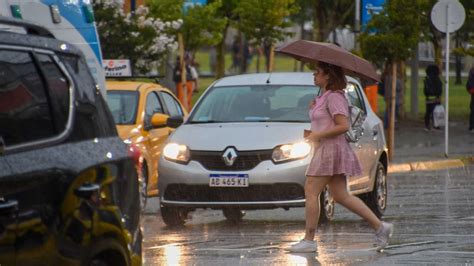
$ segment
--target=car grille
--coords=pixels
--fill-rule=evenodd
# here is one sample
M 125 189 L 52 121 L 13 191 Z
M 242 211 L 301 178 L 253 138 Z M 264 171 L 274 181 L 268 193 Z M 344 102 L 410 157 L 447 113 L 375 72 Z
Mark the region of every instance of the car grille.
M 192 150 L 191 153 L 191 160 L 197 161 L 204 167 L 209 170 L 238 171 L 246 170 L 250 170 L 257 166 L 261 161 L 271 160 L 273 150 L 247 151 L 237 151 L 238 156 L 232 166 L 227 166 L 224 161 L 223 156 L 222 158 L 223 152 L 221 151 L 200 151 Z
M 263 185 L 251 185 L 248 187 L 210 187 L 206 185 L 198 185 L 172 184 L 168 185 L 164 194 L 164 199 L 168 200 L 192 202 L 227 202 L 268 201 L 279 201 L 304 199 L 304 189 L 301 185 L 294 183 L 277 183 L 279 184 Z

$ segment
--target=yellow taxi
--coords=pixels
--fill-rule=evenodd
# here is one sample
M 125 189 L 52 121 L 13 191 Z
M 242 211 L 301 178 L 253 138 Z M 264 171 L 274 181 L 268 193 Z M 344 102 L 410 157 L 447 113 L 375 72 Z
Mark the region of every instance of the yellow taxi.
M 117 128 L 120 137 L 125 142 L 132 145 L 138 149 L 143 159 L 141 172 L 143 176 L 146 194 L 149 197 L 158 196 L 158 163 L 162 148 L 167 138 L 174 129 L 180 125 L 187 114 L 185 109 L 171 91 L 164 87 L 156 83 L 152 83 L 129 81 L 106 81 L 107 93 L 107 101 Z

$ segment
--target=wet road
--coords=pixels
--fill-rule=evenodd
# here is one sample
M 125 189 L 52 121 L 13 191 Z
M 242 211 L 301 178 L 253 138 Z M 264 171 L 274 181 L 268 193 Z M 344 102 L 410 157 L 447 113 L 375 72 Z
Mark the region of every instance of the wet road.
M 166 227 L 157 213 L 147 213 L 144 218 L 144 228 L 145 234 L 144 251 L 145 265 L 301 265 L 338 264 L 366 264 L 371 265 L 404 264 L 453 264 L 474 265 L 474 164 L 464 168 L 450 169 L 433 172 L 415 172 L 390 175 L 388 180 L 389 190 L 389 203 L 384 220 L 395 223 L 395 232 L 389 246 L 380 254 L 373 249 L 373 233 L 370 227 L 357 216 L 337 204 L 335 219 L 331 224 L 321 226 L 317 235 L 318 253 L 296 254 L 287 253 L 283 248 L 303 237 L 304 223 L 304 208 L 298 208 L 287 211 L 280 209 L 260 211 L 248 211 L 241 225 L 228 224 L 220 211 L 200 210 L 192 213 L 192 219 L 182 229 L 171 229 Z

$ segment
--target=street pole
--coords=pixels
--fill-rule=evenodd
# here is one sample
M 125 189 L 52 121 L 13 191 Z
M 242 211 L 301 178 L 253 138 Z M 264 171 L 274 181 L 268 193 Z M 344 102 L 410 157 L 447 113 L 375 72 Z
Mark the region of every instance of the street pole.
M 358 38 L 360 31 L 360 1 L 362 0 L 355 0 L 355 16 L 354 35 L 354 46 L 356 51 L 360 50 L 360 46 L 359 43 Z
M 396 112 L 395 114 L 396 108 L 396 96 L 397 98 L 396 92 L 397 70 L 397 62 L 393 60 L 392 64 L 391 91 L 390 93 L 391 97 L 390 101 L 389 122 L 389 133 L 389 160 L 391 161 L 393 160 L 395 145 L 395 138 L 394 134 L 395 126 Z
M 449 18 L 449 4 L 447 4 L 446 7 L 446 48 L 445 57 L 446 55 L 445 62 L 445 116 L 445 157 L 448 157 L 448 152 L 449 124 L 449 62 L 450 46 Z
M 446 33 L 445 68 L 445 156 L 448 157 L 449 151 L 448 147 L 449 133 L 449 65 L 450 43 L 450 33 L 458 30 L 464 23 L 466 15 L 465 10 L 461 3 L 456 0 L 439 0 L 433 7 L 431 14 L 431 20 L 434 26 L 440 31 Z

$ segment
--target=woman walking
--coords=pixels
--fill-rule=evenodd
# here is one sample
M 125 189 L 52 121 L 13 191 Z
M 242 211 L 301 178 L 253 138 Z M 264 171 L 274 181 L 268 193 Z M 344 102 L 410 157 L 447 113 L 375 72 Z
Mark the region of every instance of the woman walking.
M 334 200 L 353 212 L 364 218 L 375 231 L 377 249 L 381 250 L 386 246 L 393 231 L 393 225 L 379 220 L 376 216 L 359 198 L 349 194 L 346 188 L 346 176 L 361 175 L 361 168 L 358 160 L 350 145 L 346 140 L 344 134 L 349 129 L 348 118 L 348 104 L 343 90 L 346 86 L 346 80 L 343 71 L 340 67 L 320 62 L 316 65 L 313 76 L 315 84 L 321 88 L 322 94 L 311 104 L 309 113 L 311 120 L 311 132 L 306 138 L 314 143 L 315 149 L 312 160 L 306 172 L 305 195 L 306 200 L 305 211 L 306 222 L 304 239 L 286 249 L 291 252 L 316 252 L 316 244 L 314 238 L 320 213 L 319 196 L 327 184 Z

